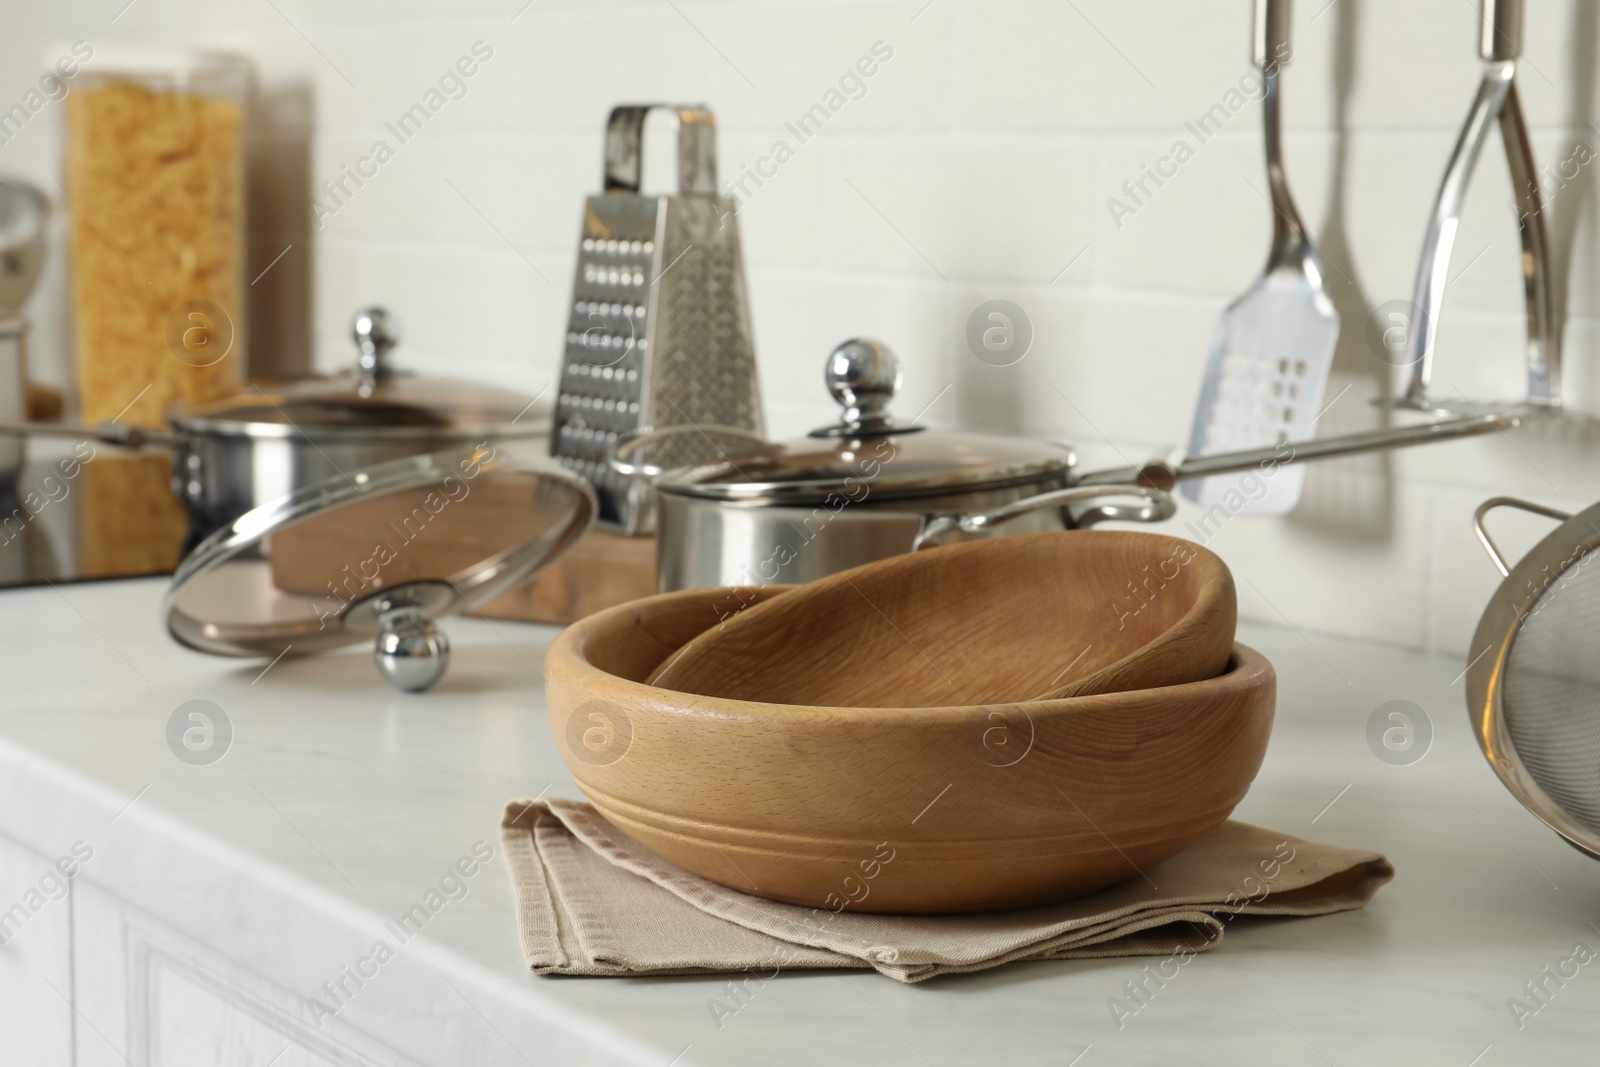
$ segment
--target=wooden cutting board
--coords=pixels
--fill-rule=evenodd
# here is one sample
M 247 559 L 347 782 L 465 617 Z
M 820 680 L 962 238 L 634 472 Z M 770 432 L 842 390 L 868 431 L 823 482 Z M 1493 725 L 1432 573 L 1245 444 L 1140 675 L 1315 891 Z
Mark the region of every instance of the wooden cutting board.
M 483 605 L 478 615 L 491 618 L 565 625 L 599 611 L 656 593 L 655 537 L 631 537 L 597 528 L 591 531 L 559 561 L 534 576 L 532 580 Z

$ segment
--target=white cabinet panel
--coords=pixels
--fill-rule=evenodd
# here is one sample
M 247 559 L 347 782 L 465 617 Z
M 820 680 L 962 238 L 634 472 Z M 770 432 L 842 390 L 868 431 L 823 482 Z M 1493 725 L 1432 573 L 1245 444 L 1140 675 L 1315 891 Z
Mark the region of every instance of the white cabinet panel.
M 94 883 L 80 878 L 73 891 L 73 950 L 75 989 L 77 1067 L 127 1067 L 134 1062 L 129 1046 L 128 993 L 125 934 L 122 903 Z
M 146 1008 L 150 1011 L 148 1033 L 150 1067 L 215 1067 L 219 1065 L 252 1067 L 339 1067 L 335 1062 L 312 1053 L 275 1028 L 165 964 L 159 957 L 149 960 Z
M 71 1067 L 73 1060 L 71 941 L 72 915 L 69 884 L 52 865 L 54 861 L 0 836 L 0 1047 L 3 1061 L 31 1067 Z
M 73 955 L 77 989 L 79 1067 L 409 1067 L 413 1063 L 338 1019 L 325 1020 L 322 1030 L 313 1026 L 303 999 L 267 980 L 225 955 L 135 910 L 98 885 L 80 883 L 75 890 Z

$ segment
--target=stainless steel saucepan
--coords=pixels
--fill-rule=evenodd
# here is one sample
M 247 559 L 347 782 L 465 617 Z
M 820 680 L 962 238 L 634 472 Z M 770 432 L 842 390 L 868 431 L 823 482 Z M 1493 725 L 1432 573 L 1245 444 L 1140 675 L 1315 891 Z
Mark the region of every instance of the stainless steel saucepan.
M 1448 439 L 1516 425 L 1516 413 L 1498 413 L 1190 459 L 1174 466 L 1162 462 L 1079 474 L 1070 447 L 1020 438 L 939 430 L 897 422 L 886 410 L 902 379 L 897 357 L 879 341 L 856 339 L 837 347 L 828 359 L 824 379 L 844 409 L 841 421 L 793 441 L 773 444 L 745 430 L 684 426 L 638 435 L 615 450 L 612 468 L 655 487 L 658 585 L 665 591 L 710 586 L 803 582 L 874 560 L 950 541 L 1089 526 L 1109 520 L 1153 522 L 1171 518 L 1176 507 L 1167 492 L 1178 480 L 1253 469 L 1268 473 L 1287 463 Z
M 86 438 L 128 448 L 165 447 L 172 452 L 173 490 L 190 514 L 190 545 L 256 507 L 310 485 L 396 458 L 472 447 L 484 443 L 507 444 L 536 439 L 541 447 L 529 447 L 530 458 L 540 452 L 549 432 L 549 411 L 534 411 L 534 399 L 500 388 L 409 374 L 391 367 L 386 356 L 399 340 L 398 324 L 383 308 L 371 307 L 355 314 L 352 331 L 359 352 L 355 367 L 334 377 L 307 380 L 272 389 L 254 388 L 224 399 L 201 404 L 178 403 L 167 411 L 168 432 L 115 423 L 92 427 L 12 422 L 0 423 L 0 434 L 47 435 Z
M 902 378 L 897 357 L 882 343 L 857 339 L 837 348 L 827 363 L 827 386 L 844 408 L 841 422 L 785 444 L 766 443 L 754 435 L 721 427 L 707 435 L 693 427 L 678 427 L 637 438 L 619 448 L 612 465 L 622 473 L 651 480 L 657 493 L 658 583 L 663 590 L 710 586 L 802 582 L 925 545 L 967 538 L 1085 527 L 1110 519 L 1153 521 L 1172 516 L 1176 506 L 1164 490 L 1138 485 L 1072 487 L 1073 452 L 1065 446 L 1016 438 L 932 430 L 895 421 L 886 409 Z M 693 465 L 710 450 L 720 461 Z

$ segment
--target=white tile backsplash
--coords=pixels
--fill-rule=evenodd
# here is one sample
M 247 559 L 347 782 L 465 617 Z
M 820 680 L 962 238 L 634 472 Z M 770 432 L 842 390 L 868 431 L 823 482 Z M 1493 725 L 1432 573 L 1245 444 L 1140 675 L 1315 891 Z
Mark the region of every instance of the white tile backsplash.
M 959 37 L 959 130 L 1094 131 L 1113 134 L 1128 130 L 1165 131 L 1206 109 L 1247 70 L 1249 50 L 1248 9 L 1242 4 L 1107 0 L 989 0 L 959 5 L 963 31 Z
M 1186 125 L 1229 97 L 1247 73 L 1249 0 L 740 0 L 279 0 L 142 0 L 112 21 L 121 2 L 89 6 L 0 1 L 9 34 L 0 49 L 0 109 L 30 86 L 45 48 L 59 41 L 154 42 L 240 49 L 256 60 L 259 86 L 252 266 L 294 246 L 253 295 L 255 359 L 262 370 L 339 366 L 349 360 L 348 314 L 362 302 L 386 302 L 406 324 L 401 360 L 420 370 L 497 380 L 535 393 L 549 385 L 557 360 L 582 199 L 599 188 L 602 121 L 612 103 L 640 100 L 706 101 L 719 115 L 721 177 L 745 184 L 740 216 L 768 420 L 775 434 L 801 433 L 833 415 L 819 376 L 824 353 L 849 335 L 879 335 L 902 353 L 907 380 L 900 410 L 929 420 L 1075 441 L 1089 466 L 1149 456 L 1185 439 L 1215 315 L 1262 269 L 1270 227 L 1256 103 L 1244 101 L 1204 145 Z M 1287 169 L 1302 212 L 1327 259 L 1343 332 L 1324 432 L 1374 428 L 1390 418 L 1369 406 L 1387 376 L 1366 340 L 1374 307 L 1410 295 L 1427 212 L 1478 77 L 1475 8 L 1458 0 L 1309 0 L 1296 10 L 1294 56 L 1284 75 Z M 1490 494 L 1521 494 L 1575 508 L 1600 496 L 1600 425 L 1576 420 L 1401 454 L 1334 461 L 1311 469 L 1299 511 L 1283 519 L 1234 518 L 1208 542 L 1235 567 L 1246 616 L 1296 625 L 1312 644 L 1326 631 L 1460 653 L 1497 578 L 1469 530 L 1471 509 Z M 1503 154 L 1493 137 L 1477 172 L 1458 242 L 1440 335 L 1437 392 L 1510 397 L 1522 387 L 1518 245 Z M 1541 161 L 1554 169 L 1579 143 L 1600 148 L 1600 10 L 1582 0 L 1529 0 L 1522 91 Z M 1548 213 L 1566 290 L 1569 399 L 1574 410 L 1600 413 L 1600 160 L 1578 168 Z M 479 40 L 495 51 L 429 124 L 319 226 L 310 198 L 363 154 Z M 1014 301 L 1032 319 L 1033 349 L 1014 367 L 980 364 L 965 345 L 966 319 L 984 300 Z M 0 169 L 55 180 L 60 116 L 54 104 L 0 150 Z M 35 364 L 40 379 L 65 382 L 58 264 L 36 301 Z M 1196 153 L 1117 226 L 1107 203 L 1182 138 Z M 833 91 L 845 102 L 803 144 L 791 124 Z M 1539 519 L 1499 518 L 1513 556 L 1539 536 Z M 749 176 L 782 142 L 794 153 L 758 186 Z M 656 174 L 669 148 L 656 136 L 647 143 Z M 870 76 L 848 76 L 882 42 Z
M 1432 562 L 1433 593 L 1430 606 L 1430 639 L 1436 646 L 1465 652 L 1468 648 L 1483 610 L 1503 580 L 1472 528 L 1472 516 L 1487 494 L 1449 488 L 1436 491 L 1434 502 L 1438 526 L 1436 554 Z M 1485 516 L 1485 527 L 1504 556 L 1514 563 L 1556 525 L 1551 519 L 1510 508 L 1500 508 Z M 1530 488 L 1525 495 L 1534 502 L 1563 510 L 1577 510 L 1594 502 L 1592 498 L 1566 497 Z
M 887 272 L 932 281 L 984 280 L 1048 284 L 1094 239 L 1095 158 L 1093 145 L 1087 142 L 1043 143 L 1008 137 L 964 140 L 883 138 L 839 142 L 832 149 L 836 164 L 825 202 L 829 210 L 829 265 L 843 271 Z M 1077 273 L 1063 282 L 1087 278 L 1087 256 Z
M 1120 288 L 1162 290 L 1232 298 L 1245 290 L 1262 271 L 1273 220 L 1262 162 L 1259 105 L 1251 105 L 1220 134 L 1202 143 L 1191 131 L 1118 141 L 1106 151 L 1109 191 L 1098 211 L 1106 283 Z M 1288 136 L 1286 166 L 1297 205 L 1308 226 L 1323 215 L 1327 184 L 1328 137 Z M 1180 143 L 1194 154 L 1180 164 Z M 1167 179 L 1154 172 L 1157 166 L 1175 175 Z

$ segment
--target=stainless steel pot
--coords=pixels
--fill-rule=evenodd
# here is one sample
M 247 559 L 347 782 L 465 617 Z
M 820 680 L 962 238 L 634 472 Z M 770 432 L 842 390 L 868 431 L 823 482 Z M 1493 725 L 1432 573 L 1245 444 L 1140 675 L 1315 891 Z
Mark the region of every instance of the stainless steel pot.
M 27 371 L 23 346 L 26 333 L 26 323 L 19 318 L 3 317 L 0 321 L 0 420 L 16 421 L 26 418 Z M 0 500 L 7 500 L 15 493 L 18 478 L 25 460 L 24 443 L 20 438 L 0 435 Z
M 482 443 L 511 444 L 530 440 L 526 459 L 541 454 L 549 432 L 548 411 L 533 412 L 534 400 L 515 392 L 468 383 L 413 375 L 391 367 L 386 356 L 399 340 L 398 324 L 383 308 L 358 311 L 351 329 L 359 353 L 355 367 L 334 377 L 308 380 L 269 390 L 255 387 L 236 396 L 201 404 L 178 403 L 167 411 L 170 433 L 113 423 L 96 428 L 19 423 L 0 424 L 0 432 L 86 437 L 131 449 L 157 445 L 172 450 L 173 489 L 191 516 L 189 547 L 251 509 L 331 477 L 343 477 L 385 461 L 414 455 L 470 448 Z
M 856 339 L 835 348 L 826 365 L 825 383 L 844 409 L 842 421 L 794 441 L 772 444 L 749 432 L 723 427 L 685 426 L 640 434 L 615 450 L 612 468 L 655 486 L 658 584 L 663 591 L 721 585 L 803 582 L 880 558 L 954 540 L 1086 527 L 1108 520 L 1151 522 L 1171 518 L 1176 507 L 1165 491 L 1183 479 L 1250 470 L 1270 472 L 1285 464 L 1448 440 L 1515 427 L 1524 415 L 1518 410 L 1492 412 L 1264 448 L 1082 473 L 1067 446 L 1008 437 L 937 430 L 897 423 L 886 410 L 901 381 L 898 359 L 880 342 Z
M 897 423 L 886 410 L 902 379 L 897 357 L 881 343 L 856 339 L 841 346 L 829 357 L 826 374 L 829 390 L 844 408 L 842 421 L 791 443 L 771 444 L 742 431 L 680 427 L 635 438 L 618 449 L 612 465 L 624 474 L 652 481 L 657 492 L 657 582 L 663 591 L 710 586 L 803 582 L 877 559 L 952 540 L 1085 527 L 1111 519 L 1150 522 L 1171 517 L 1176 506 L 1163 490 L 1137 484 L 1072 487 L 1073 452 L 1065 446 L 1022 439 L 942 431 Z M 710 453 L 724 458 L 712 463 L 679 467 L 683 456 Z

